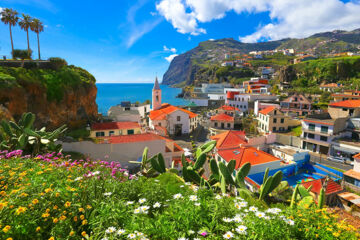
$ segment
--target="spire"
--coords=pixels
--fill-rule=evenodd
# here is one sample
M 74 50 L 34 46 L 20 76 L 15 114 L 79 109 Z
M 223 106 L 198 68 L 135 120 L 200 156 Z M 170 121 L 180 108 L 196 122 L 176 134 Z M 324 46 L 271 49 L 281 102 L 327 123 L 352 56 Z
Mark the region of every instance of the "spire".
M 156 77 L 154 85 L 153 90 L 161 90 L 158 82 L 158 78 Z

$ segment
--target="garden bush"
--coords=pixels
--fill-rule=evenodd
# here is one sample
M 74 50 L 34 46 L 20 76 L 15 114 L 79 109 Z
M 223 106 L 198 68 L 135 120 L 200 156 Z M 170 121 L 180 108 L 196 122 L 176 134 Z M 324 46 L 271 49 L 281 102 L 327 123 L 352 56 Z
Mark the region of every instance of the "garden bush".
M 359 237 L 353 227 L 336 221 L 336 217 L 328 213 L 326 209 L 318 210 L 307 208 L 300 210 L 293 210 L 282 204 L 267 206 L 263 202 L 250 198 L 236 197 L 218 193 L 184 182 L 181 177 L 168 172 L 152 178 L 136 175 L 131 175 L 116 162 L 81 160 L 72 160 L 67 156 L 55 153 L 40 155 L 34 158 L 23 156 L 21 151 L 0 152 L 0 239 L 170 239 L 355 239 Z

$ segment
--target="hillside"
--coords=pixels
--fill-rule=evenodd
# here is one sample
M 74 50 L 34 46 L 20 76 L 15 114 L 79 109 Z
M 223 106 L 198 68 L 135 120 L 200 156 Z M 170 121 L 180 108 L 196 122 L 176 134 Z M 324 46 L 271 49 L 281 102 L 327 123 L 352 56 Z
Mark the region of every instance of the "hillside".
M 65 65 L 58 69 L 44 68 L 39 68 L 35 67 L 31 68 L 11 67 L 0 66 L 0 97 L 1 115 L 8 119 L 11 118 L 17 119 L 25 112 L 34 112 L 37 116 L 39 126 L 46 126 L 51 128 L 59 126 L 65 123 L 71 126 L 82 125 L 92 119 L 96 118 L 97 114 L 96 96 L 97 92 L 95 84 L 95 78 L 85 70 L 78 67 Z
M 319 33 L 304 39 L 285 39 L 277 41 L 272 41 L 256 43 L 243 43 L 230 38 L 215 40 L 209 40 L 201 43 L 196 47 L 174 58 L 165 74 L 164 74 L 162 83 L 166 85 L 187 85 L 192 84 L 197 77 L 199 71 L 217 66 L 225 59 L 225 53 L 229 52 L 233 55 L 247 54 L 251 51 L 258 51 L 293 48 L 298 52 L 306 51 L 318 55 L 322 55 L 330 53 L 335 53 L 347 51 L 358 51 L 358 47 L 360 43 L 360 29 L 352 31 L 338 31 Z

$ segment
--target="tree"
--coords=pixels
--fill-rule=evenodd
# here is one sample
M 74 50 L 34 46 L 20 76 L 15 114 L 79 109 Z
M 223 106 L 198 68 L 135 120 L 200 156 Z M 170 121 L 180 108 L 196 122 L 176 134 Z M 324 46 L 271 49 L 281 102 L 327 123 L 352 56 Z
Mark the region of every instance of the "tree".
M 23 18 L 20 20 L 19 25 L 21 28 L 22 29 L 26 31 L 27 35 L 27 42 L 28 50 L 28 54 L 30 57 L 30 53 L 29 36 L 29 28 L 31 27 L 32 19 L 29 15 L 23 14 L 22 13 Z
M 37 34 L 38 50 L 38 56 L 39 60 L 41 59 L 40 54 L 40 46 L 39 37 L 39 33 L 44 31 L 44 27 L 42 23 L 39 19 L 34 18 L 30 26 L 31 30 Z
M 17 23 L 19 19 L 17 15 L 18 15 L 17 11 L 13 10 L 14 9 L 5 8 L 1 13 L 1 20 L 4 24 L 8 24 L 9 26 L 10 37 L 11 41 L 12 52 L 13 54 L 14 48 L 12 34 L 12 26 L 16 26 Z

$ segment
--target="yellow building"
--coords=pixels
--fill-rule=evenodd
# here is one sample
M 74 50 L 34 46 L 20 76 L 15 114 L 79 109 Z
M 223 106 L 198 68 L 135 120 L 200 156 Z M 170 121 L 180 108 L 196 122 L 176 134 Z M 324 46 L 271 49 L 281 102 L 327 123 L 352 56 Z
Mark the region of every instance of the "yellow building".
M 301 124 L 301 122 L 292 119 L 288 116 L 275 107 L 274 106 L 270 106 L 260 111 L 258 117 L 257 116 L 258 124 L 258 129 L 262 132 L 266 133 L 273 132 L 282 132 L 290 130 L 293 127 L 297 126 Z
M 136 122 L 108 122 L 104 123 L 96 123 L 91 126 L 91 128 L 90 137 L 94 138 L 99 137 L 118 136 L 125 135 L 139 134 L 141 133 L 141 129 L 140 125 Z

